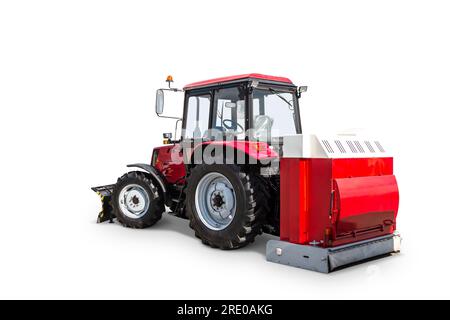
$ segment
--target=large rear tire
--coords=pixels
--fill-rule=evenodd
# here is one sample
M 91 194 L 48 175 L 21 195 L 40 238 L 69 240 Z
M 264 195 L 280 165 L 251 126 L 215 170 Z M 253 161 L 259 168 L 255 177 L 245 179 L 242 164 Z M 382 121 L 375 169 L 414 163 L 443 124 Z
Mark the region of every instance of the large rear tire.
M 202 164 L 193 168 L 187 180 L 186 199 L 187 214 L 190 221 L 190 227 L 194 229 L 196 236 L 201 239 L 204 244 L 222 249 L 234 249 L 243 247 L 253 242 L 256 236 L 262 233 L 262 226 L 269 207 L 263 191 L 258 190 L 266 185 L 257 182 L 256 175 L 244 172 L 241 167 L 234 165 Z
M 140 229 L 152 226 L 161 219 L 162 214 L 165 210 L 163 201 L 156 188 L 146 173 L 139 171 L 134 171 L 125 174 L 117 180 L 112 197 L 112 203 L 113 211 L 118 221 L 127 227 Z

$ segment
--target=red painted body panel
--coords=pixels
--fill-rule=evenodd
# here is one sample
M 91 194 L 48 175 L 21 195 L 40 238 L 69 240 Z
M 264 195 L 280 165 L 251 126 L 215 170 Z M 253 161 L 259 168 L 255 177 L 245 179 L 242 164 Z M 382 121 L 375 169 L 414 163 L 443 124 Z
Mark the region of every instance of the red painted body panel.
M 398 189 L 395 176 L 391 175 L 375 176 L 352 178 L 334 179 L 335 187 L 335 191 L 338 199 L 337 204 L 336 231 L 337 235 L 344 235 L 355 230 L 361 230 L 379 225 L 381 230 L 384 229 L 392 233 L 395 229 L 395 222 L 398 209 L 399 197 Z
M 230 147 L 240 151 L 246 154 L 255 159 L 259 160 L 271 158 L 276 158 L 279 156 L 277 152 L 271 149 L 268 144 L 264 142 L 248 141 L 213 141 L 209 142 L 204 142 L 203 145 L 221 145 L 226 147 Z
M 357 177 L 369 176 L 382 175 L 393 175 L 393 158 L 353 158 L 351 159 L 333 159 L 332 164 L 333 176 L 336 180 L 338 178 Z
M 198 143 L 197 145 L 193 145 L 191 150 L 191 154 L 200 147 L 204 147 L 210 145 L 218 148 L 223 147 L 234 149 L 240 151 L 257 160 L 268 160 L 279 157 L 278 153 L 270 148 L 268 144 L 264 142 L 248 141 L 208 141 L 206 142 Z
M 280 240 L 303 244 L 308 244 L 313 241 L 322 242 L 324 246 L 335 246 L 375 237 L 391 233 L 395 230 L 395 224 L 398 208 L 399 195 L 396 180 L 392 174 L 393 158 L 335 159 L 306 159 L 282 158 L 280 164 Z M 325 236 L 328 228 L 329 235 Z
M 249 73 L 251 74 L 246 74 L 224 77 L 207 80 L 192 83 L 185 86 L 184 89 L 192 89 L 197 87 L 201 87 L 205 86 L 225 83 L 231 81 L 250 78 L 254 79 L 258 79 L 284 83 L 291 84 L 293 83 L 290 79 L 283 77 L 272 76 L 255 73 Z
M 173 145 L 169 145 L 158 147 L 153 150 L 158 152 L 156 160 L 152 159 L 152 162 L 155 168 L 166 178 L 167 182 L 171 184 L 178 183 L 184 183 L 183 177 L 185 177 L 186 173 L 183 156 L 180 144 L 175 144 Z M 279 157 L 278 153 L 272 150 L 267 143 L 263 142 L 241 141 L 212 141 L 210 142 L 203 142 L 196 145 L 194 147 L 190 152 L 193 153 L 196 148 L 208 145 L 228 147 L 240 151 L 257 160 L 267 160 Z M 188 149 L 184 151 L 189 153 Z
M 167 182 L 171 184 L 180 183 L 184 183 L 183 177 L 185 177 L 186 173 L 185 166 L 183 160 L 183 155 L 181 152 L 181 146 L 178 144 L 174 144 L 172 145 L 167 145 L 155 148 L 154 147 L 154 152 L 157 151 L 157 158 L 152 160 L 154 167 L 166 178 Z
M 296 243 L 307 244 L 315 239 L 318 241 L 322 239 L 324 230 L 323 228 L 311 228 L 312 225 L 329 227 L 331 224 L 329 217 L 329 213 L 332 184 L 332 178 L 331 174 L 332 164 L 329 159 L 307 159 L 281 158 L 280 165 L 280 240 Z M 317 232 L 320 229 L 320 239 Z
M 340 219 L 349 217 L 364 213 L 389 211 L 396 212 L 398 209 L 398 191 L 395 176 L 390 175 L 384 176 L 375 176 L 352 178 L 335 179 L 336 191 L 338 196 L 339 202 Z

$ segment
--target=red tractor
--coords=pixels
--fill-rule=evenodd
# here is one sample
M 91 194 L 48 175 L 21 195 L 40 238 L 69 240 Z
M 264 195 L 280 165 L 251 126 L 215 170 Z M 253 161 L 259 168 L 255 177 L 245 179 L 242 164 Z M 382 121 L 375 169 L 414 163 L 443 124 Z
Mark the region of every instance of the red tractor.
M 267 244 L 267 260 L 322 272 L 329 272 L 337 268 L 371 258 L 399 251 L 400 238 L 396 230 L 399 193 L 393 170 L 393 159 L 380 140 L 352 135 L 321 136 L 302 134 L 298 100 L 307 87 L 297 87 L 287 78 L 255 74 L 247 74 L 192 83 L 181 89 L 171 88 L 172 77 L 168 77 L 168 88 L 156 90 L 156 114 L 163 118 L 164 92 L 184 92 L 185 97 L 183 118 L 176 121 L 175 135 L 180 120 L 182 124 L 180 139 L 172 139 L 172 134 L 164 134 L 164 146 L 154 148 L 151 163 L 127 165 L 137 169 L 122 175 L 115 184 L 92 188 L 102 197 L 103 209 L 98 218 L 98 222 L 118 220 L 123 225 L 133 228 L 145 228 L 157 223 L 168 206 L 172 215 L 190 220 L 190 226 L 205 245 L 222 249 L 237 249 L 253 242 L 256 236 L 264 232 L 279 236 L 281 240 L 270 240 Z

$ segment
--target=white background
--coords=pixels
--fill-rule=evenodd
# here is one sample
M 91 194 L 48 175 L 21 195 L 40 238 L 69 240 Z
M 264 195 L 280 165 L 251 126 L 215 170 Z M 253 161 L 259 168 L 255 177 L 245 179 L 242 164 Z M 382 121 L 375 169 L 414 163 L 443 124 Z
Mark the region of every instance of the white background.
M 0 298 L 407 298 L 449 298 L 449 237 L 450 219 L 448 115 L 450 75 L 449 8 L 445 1 L 260 1 L 1 1 L 0 8 Z M 171 73 L 179 87 L 193 81 L 248 72 L 256 72 L 289 77 L 296 83 L 310 86 L 301 103 L 303 125 L 307 132 L 363 128 L 385 137 L 395 155 L 395 171 L 399 182 L 401 198 L 398 226 L 404 238 L 402 254 L 325 275 L 265 262 L 264 249 L 268 236 L 258 237 L 256 243 L 242 250 L 227 252 L 207 248 L 196 239 L 185 221 L 166 216 L 153 229 L 133 230 L 110 224 L 94 224 L 101 203 L 90 187 L 114 182 L 126 169 L 126 163 L 150 161 L 152 148 L 161 144 L 161 133 L 173 130 L 174 121 L 157 119 L 154 113 L 154 92 Z

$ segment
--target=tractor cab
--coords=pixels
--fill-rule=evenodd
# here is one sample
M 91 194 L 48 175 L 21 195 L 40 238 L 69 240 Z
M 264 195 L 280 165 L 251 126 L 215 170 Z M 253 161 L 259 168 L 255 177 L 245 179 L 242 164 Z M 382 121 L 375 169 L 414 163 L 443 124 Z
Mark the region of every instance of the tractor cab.
M 262 141 L 270 144 L 274 141 L 279 141 L 283 136 L 301 133 L 301 126 L 298 103 L 298 99 L 302 92 L 306 91 L 306 87 L 297 88 L 290 79 L 259 74 L 246 74 L 242 75 L 213 79 L 189 84 L 184 87 L 185 97 L 181 139 L 186 140 L 220 141 L 224 140 L 251 141 Z M 159 104 L 157 98 L 157 110 L 163 110 Z

